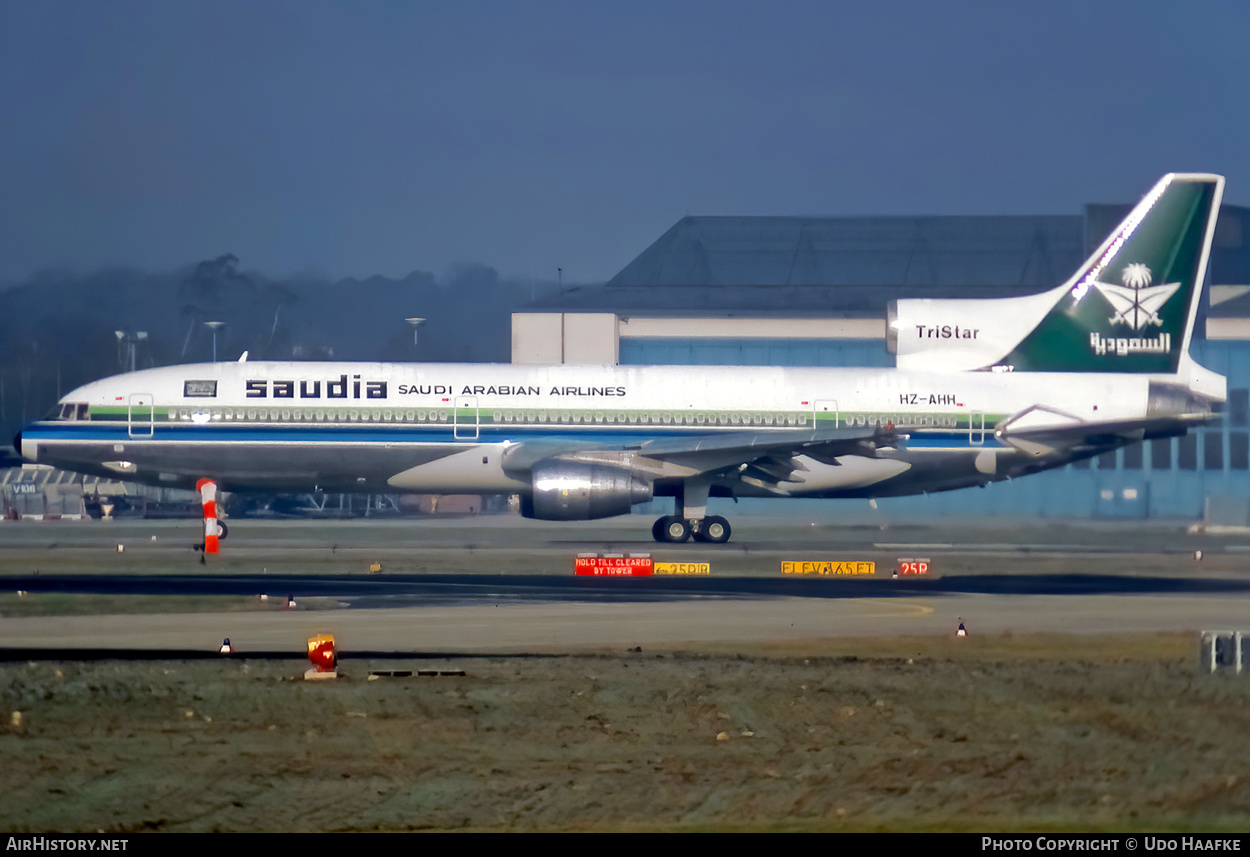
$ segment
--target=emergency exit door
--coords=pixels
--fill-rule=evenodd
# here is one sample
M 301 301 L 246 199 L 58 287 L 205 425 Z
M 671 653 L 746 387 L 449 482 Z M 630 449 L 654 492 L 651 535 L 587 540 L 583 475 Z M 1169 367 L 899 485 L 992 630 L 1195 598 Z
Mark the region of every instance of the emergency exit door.
M 150 394 L 130 394 L 128 401 L 128 433 L 131 438 L 149 438 L 153 436 L 154 428 L 154 397 Z

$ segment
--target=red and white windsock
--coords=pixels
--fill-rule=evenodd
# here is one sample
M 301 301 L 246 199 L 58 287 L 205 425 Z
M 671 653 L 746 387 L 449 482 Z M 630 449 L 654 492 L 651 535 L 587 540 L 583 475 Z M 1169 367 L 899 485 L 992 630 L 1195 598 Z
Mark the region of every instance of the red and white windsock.
M 219 538 L 221 531 L 217 517 L 216 497 L 217 487 L 214 481 L 207 479 L 201 479 L 196 484 L 197 490 L 200 494 L 202 503 L 204 520 L 204 554 L 219 554 Z

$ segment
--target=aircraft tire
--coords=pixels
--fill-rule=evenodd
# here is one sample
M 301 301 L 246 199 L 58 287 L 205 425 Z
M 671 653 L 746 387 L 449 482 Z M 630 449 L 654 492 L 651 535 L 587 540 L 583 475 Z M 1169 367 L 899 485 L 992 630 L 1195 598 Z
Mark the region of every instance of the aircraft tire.
M 217 524 L 220 530 L 218 537 L 222 540 L 226 539 L 229 531 L 227 526 L 225 522 L 218 519 Z
M 675 543 L 683 543 L 688 541 L 691 536 L 691 528 L 689 522 L 682 518 L 673 516 L 667 519 L 665 526 L 665 532 L 666 540 Z
M 665 540 L 664 535 L 664 525 L 667 519 L 662 517 L 653 522 L 652 531 L 653 540 L 657 542 L 661 542 Z
M 731 528 L 729 522 L 722 516 L 710 516 L 703 519 L 700 530 L 701 530 L 702 540 L 712 543 L 724 543 L 729 541 L 731 534 Z
M 658 532 L 657 541 L 679 543 L 688 541 L 691 536 L 691 527 L 685 519 L 675 516 L 665 516 L 657 521 L 653 528 L 653 534 Z

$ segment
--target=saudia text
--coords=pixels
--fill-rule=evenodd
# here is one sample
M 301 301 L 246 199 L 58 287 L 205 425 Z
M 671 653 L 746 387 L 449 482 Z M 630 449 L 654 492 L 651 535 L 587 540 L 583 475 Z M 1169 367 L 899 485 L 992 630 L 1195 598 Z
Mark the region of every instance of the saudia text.
M 387 381 L 362 381 L 360 375 L 353 375 L 351 381 L 345 373 L 336 380 L 299 380 L 246 380 L 246 397 L 253 398 L 347 399 L 352 398 L 385 399 L 387 395 Z
M 1107 355 L 1123 356 L 1136 353 L 1168 354 L 1171 349 L 1171 337 L 1169 333 L 1162 333 L 1156 338 L 1127 338 L 1103 337 L 1094 331 L 1090 335 L 1090 345 L 1095 354 L 1100 356 Z
M 247 398 L 304 399 L 386 399 L 388 395 L 388 381 L 362 379 L 361 375 L 348 376 L 344 374 L 333 380 L 277 380 L 255 379 L 245 381 Z M 509 385 L 465 385 L 458 395 L 468 396 L 543 396 L 542 388 L 534 386 Z M 565 397 L 573 396 L 588 397 L 620 397 L 626 395 L 626 388 L 621 386 L 605 387 L 551 387 L 547 395 Z M 397 387 L 399 395 L 453 395 L 454 387 L 450 385 L 431 384 L 427 385 L 401 384 Z

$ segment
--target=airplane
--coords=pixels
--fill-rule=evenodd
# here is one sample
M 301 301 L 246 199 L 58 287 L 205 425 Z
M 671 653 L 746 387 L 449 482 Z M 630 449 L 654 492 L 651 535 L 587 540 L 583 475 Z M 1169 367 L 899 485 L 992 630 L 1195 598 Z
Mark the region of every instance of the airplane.
M 25 428 L 14 441 L 24 459 L 74 471 L 202 492 L 207 536 L 224 535 L 210 495 L 216 491 L 518 494 L 524 516 L 560 522 L 621 516 L 654 497 L 674 497 L 674 513 L 655 520 L 651 535 L 659 542 L 727 542 L 732 528 L 725 516 L 707 514 L 709 497 L 872 498 L 953 490 L 1036 473 L 1146 439 L 1176 436 L 1213 419 L 1214 406 L 1226 398 L 1226 378 L 1196 364 L 1188 352 L 1225 179 L 1213 174 L 1170 174 L 1162 178 L 1069 280 L 1040 294 L 1011 298 L 897 300 L 888 312 L 887 341 L 897 368 L 860 368 L 354 363 L 241 361 L 171 366 L 132 372 L 89 383 L 65 395 L 49 416 Z

